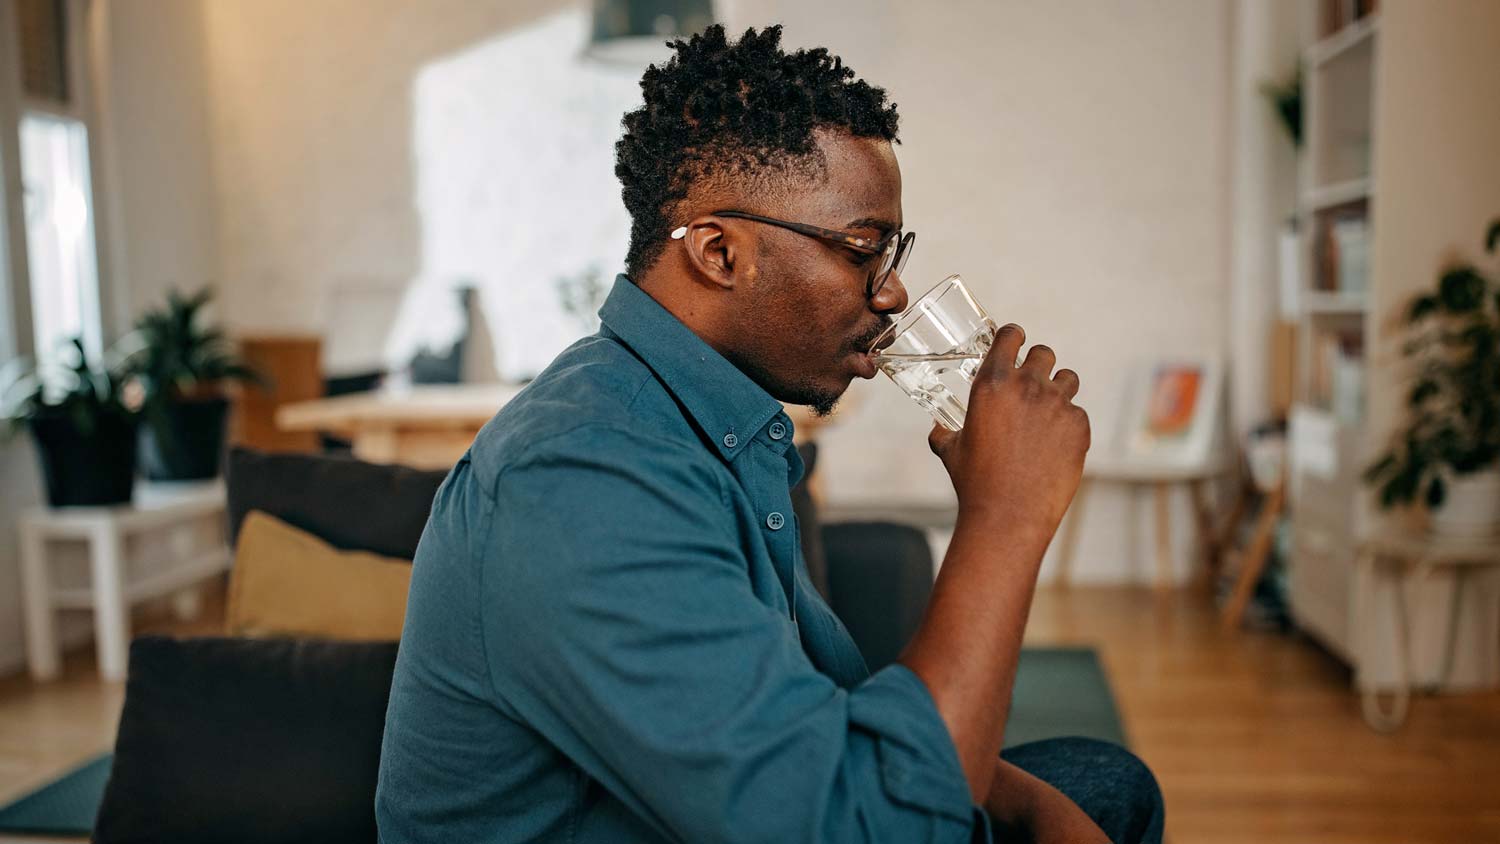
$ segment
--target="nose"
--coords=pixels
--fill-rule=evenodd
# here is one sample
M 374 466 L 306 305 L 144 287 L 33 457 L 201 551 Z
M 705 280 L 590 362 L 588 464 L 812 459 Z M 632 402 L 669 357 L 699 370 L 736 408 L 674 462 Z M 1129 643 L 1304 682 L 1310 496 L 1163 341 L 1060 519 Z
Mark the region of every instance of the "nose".
M 885 314 L 898 314 L 904 311 L 908 305 L 908 294 L 898 272 L 892 272 L 883 285 L 870 300 L 870 309 L 876 313 Z

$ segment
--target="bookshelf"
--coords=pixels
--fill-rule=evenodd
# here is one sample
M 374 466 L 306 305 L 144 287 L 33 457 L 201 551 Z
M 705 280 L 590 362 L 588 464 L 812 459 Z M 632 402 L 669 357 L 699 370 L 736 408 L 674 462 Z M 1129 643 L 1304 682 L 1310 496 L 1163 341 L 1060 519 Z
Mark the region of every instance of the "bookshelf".
M 1357 533 L 1363 521 L 1360 475 L 1364 464 L 1368 338 L 1374 336 L 1369 288 L 1371 235 L 1377 209 L 1377 191 L 1372 170 L 1375 59 L 1380 40 L 1380 15 L 1347 10 L 1322 22 L 1324 36 L 1303 51 L 1305 145 L 1299 166 L 1302 285 L 1297 294 L 1297 372 L 1290 423 L 1292 445 L 1289 484 L 1292 542 L 1289 590 L 1297 623 L 1351 663 L 1356 656 L 1349 625 L 1354 593 L 1354 551 Z

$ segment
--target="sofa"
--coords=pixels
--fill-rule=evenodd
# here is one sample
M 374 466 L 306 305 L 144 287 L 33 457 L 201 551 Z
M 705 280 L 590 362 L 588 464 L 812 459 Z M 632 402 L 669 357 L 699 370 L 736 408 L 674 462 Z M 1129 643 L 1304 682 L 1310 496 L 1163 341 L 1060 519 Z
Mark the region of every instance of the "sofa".
M 145 636 L 132 643 L 127 684 L 113 766 L 94 830 L 95 842 L 373 842 L 376 838 L 373 802 L 383 726 L 397 644 L 391 641 L 342 641 L 308 638 L 224 637 L 180 640 Z M 229 536 L 237 544 L 248 514 L 258 510 L 342 550 L 404 560 L 413 558 L 434 494 L 446 473 L 363 463 L 348 457 L 265 453 L 234 448 L 226 460 Z M 931 589 L 932 559 L 924 533 L 911 527 L 881 522 L 821 525 L 805 479 L 792 495 L 810 575 L 846 625 L 873 670 L 892 662 L 918 625 Z M 801 449 L 810 478 L 816 466 L 816 448 Z

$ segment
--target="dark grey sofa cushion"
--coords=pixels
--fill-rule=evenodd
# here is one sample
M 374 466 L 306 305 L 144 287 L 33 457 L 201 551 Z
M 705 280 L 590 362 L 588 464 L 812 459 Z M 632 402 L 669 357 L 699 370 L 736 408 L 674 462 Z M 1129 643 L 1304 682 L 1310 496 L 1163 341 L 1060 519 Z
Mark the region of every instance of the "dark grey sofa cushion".
M 420 470 L 401 466 L 374 464 L 339 456 L 266 453 L 244 448 L 231 449 L 226 464 L 227 506 L 231 544 L 236 540 L 241 523 L 251 509 L 258 509 L 310 533 L 343 550 L 363 550 L 390 557 L 411 560 L 429 515 L 433 497 L 448 472 Z
M 227 844 L 374 842 L 376 838 L 373 802 L 385 717 L 397 647 L 396 643 L 351 643 L 303 640 L 171 639 L 145 636 L 132 643 L 124 708 L 119 726 L 113 764 L 93 836 L 97 844 L 216 842 Z
M 848 629 L 872 672 L 893 663 L 919 626 L 932 589 L 933 574 L 932 555 L 924 532 L 914 527 L 884 522 L 854 522 L 825 525 L 822 534 L 828 562 L 830 605 Z

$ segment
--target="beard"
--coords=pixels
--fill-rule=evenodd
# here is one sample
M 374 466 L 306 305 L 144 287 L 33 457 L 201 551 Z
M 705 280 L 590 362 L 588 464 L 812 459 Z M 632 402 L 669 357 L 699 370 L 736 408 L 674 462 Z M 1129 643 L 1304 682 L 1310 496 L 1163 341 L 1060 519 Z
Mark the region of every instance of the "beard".
M 833 413 L 846 388 L 835 391 L 820 385 L 807 376 L 789 377 L 773 372 L 753 360 L 733 361 L 744 372 L 777 400 L 789 404 L 806 406 L 819 418 L 827 417 Z
M 833 393 L 809 383 L 800 383 L 793 386 L 789 392 L 789 397 L 779 399 L 789 403 L 807 406 L 816 418 L 826 418 L 833 413 L 842 397 L 844 391 Z
M 825 418 L 833 414 L 851 382 L 847 381 L 840 387 L 835 389 L 820 383 L 812 376 L 807 374 L 789 375 L 783 370 L 777 371 L 754 360 L 745 359 L 734 361 L 738 367 L 760 385 L 777 400 L 788 404 L 807 406 L 816 418 Z M 890 320 L 885 320 L 863 333 L 850 347 L 850 351 L 867 349 L 888 324 Z

